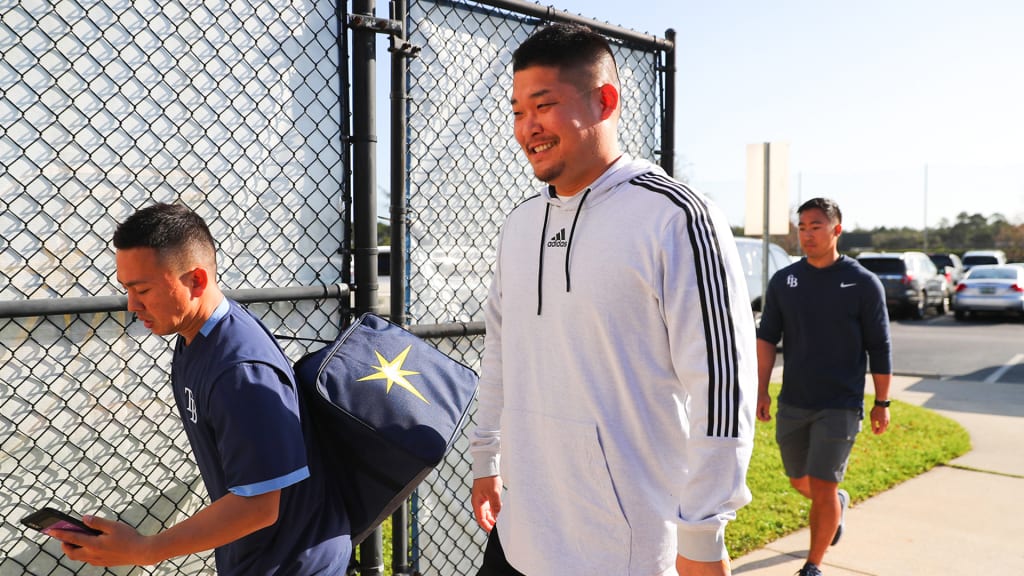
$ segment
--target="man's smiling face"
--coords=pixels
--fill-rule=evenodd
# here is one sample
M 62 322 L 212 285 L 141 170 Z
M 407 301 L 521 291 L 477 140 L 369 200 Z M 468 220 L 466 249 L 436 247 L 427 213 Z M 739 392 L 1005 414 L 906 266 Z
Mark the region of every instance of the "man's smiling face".
M 573 194 L 592 182 L 608 164 L 598 157 L 597 149 L 600 144 L 596 132 L 601 119 L 600 91 L 593 89 L 583 90 L 561 78 L 559 69 L 545 66 L 533 66 L 514 73 L 512 100 L 515 138 L 525 153 L 538 179 L 552 185 L 562 194 Z

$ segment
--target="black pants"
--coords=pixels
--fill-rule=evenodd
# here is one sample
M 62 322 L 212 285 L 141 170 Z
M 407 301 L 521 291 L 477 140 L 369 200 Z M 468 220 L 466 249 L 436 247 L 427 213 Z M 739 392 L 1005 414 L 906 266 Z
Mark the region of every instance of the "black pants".
M 490 532 L 487 545 L 485 550 L 483 563 L 476 576 L 526 576 L 510 565 L 507 561 L 498 536 L 497 528 L 495 525 Z

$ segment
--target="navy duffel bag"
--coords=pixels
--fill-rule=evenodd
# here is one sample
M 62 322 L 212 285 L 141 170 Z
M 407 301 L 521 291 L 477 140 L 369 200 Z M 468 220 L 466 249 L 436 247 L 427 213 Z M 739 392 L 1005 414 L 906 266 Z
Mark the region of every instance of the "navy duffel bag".
M 353 545 L 358 544 L 400 506 L 418 484 L 442 461 L 461 431 L 478 384 L 475 372 L 399 326 L 369 312 L 360 317 L 332 343 L 305 356 L 295 363 L 296 379 L 323 454 L 331 484 L 343 502 L 351 524 Z

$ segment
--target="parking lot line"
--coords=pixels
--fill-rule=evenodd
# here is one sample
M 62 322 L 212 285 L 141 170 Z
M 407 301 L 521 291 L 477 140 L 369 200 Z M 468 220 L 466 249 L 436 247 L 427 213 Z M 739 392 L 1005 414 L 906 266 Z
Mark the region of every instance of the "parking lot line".
M 984 380 L 985 383 L 995 383 L 1010 369 L 1024 360 L 1024 354 L 1017 354 L 1007 363 L 997 369 Z

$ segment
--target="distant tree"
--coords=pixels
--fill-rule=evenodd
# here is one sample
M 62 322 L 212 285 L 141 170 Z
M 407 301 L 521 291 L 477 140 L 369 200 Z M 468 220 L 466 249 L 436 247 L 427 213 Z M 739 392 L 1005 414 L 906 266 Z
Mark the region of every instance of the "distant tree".
M 901 228 L 887 229 L 883 228 L 872 235 L 873 244 L 875 248 L 887 251 L 895 251 L 920 250 L 924 244 L 923 232 L 906 227 Z
M 1001 228 L 996 238 L 996 245 L 1001 247 L 1007 254 L 1008 261 L 1020 262 L 1024 261 L 1024 225 L 1012 225 L 1008 223 Z
M 952 224 L 946 219 L 940 220 L 938 226 L 928 230 L 928 253 L 962 253 L 971 249 L 985 249 L 998 248 L 1004 250 L 1011 261 L 1024 262 L 1024 224 L 1011 224 L 1002 213 L 995 213 L 989 216 L 961 212 Z M 908 227 L 895 228 L 877 227 L 873 229 L 844 230 L 840 238 L 839 249 L 843 252 L 855 255 L 864 251 L 893 251 L 922 250 L 924 246 L 924 231 Z M 778 244 L 791 254 L 800 254 L 797 226 L 791 223 L 789 235 L 772 236 L 771 241 Z M 737 227 L 732 230 L 737 237 L 743 235 L 743 227 Z
M 980 213 L 972 214 L 962 212 L 957 215 L 957 222 L 950 228 L 947 243 L 951 246 L 964 250 L 975 248 L 984 248 L 994 246 L 995 237 L 994 230 L 988 219 Z
M 868 230 L 864 230 L 856 229 L 847 231 L 845 228 L 839 238 L 839 242 L 838 247 L 841 252 L 848 253 L 857 253 L 866 250 L 874 249 L 873 232 Z

